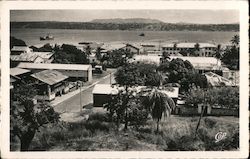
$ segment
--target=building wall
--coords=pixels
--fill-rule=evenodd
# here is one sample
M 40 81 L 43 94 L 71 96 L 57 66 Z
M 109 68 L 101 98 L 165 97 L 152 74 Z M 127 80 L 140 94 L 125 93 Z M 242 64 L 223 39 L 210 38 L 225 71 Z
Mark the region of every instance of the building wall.
M 126 50 L 127 50 L 136 54 L 140 53 L 139 52 L 139 49 L 133 48 L 135 47 L 127 46 L 126 45 Z
M 200 51 L 195 52 L 199 55 L 197 56 L 210 57 L 214 56 L 215 50 L 216 48 L 211 47 L 207 47 L 205 48 L 200 48 Z M 172 47 L 162 47 L 162 52 L 164 52 L 164 51 L 168 53 L 173 56 L 177 56 L 180 51 L 182 51 L 190 49 L 195 49 L 193 48 L 179 48 L 178 45 L 176 49 L 175 49 Z
M 108 103 L 110 99 L 110 95 L 104 94 L 93 94 L 93 106 L 96 107 L 101 107 L 104 105 L 102 104 Z

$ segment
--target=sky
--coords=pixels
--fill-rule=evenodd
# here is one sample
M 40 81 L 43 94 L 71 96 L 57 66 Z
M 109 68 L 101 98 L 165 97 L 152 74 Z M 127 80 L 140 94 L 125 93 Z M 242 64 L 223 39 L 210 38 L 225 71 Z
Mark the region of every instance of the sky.
M 126 18 L 145 18 L 161 20 L 161 21 L 169 23 L 187 23 L 210 24 L 220 24 L 235 23 L 239 23 L 239 10 L 12 10 L 10 13 L 10 20 L 13 21 L 53 21 L 76 22 L 86 22 L 90 21 L 94 19 L 103 19 Z

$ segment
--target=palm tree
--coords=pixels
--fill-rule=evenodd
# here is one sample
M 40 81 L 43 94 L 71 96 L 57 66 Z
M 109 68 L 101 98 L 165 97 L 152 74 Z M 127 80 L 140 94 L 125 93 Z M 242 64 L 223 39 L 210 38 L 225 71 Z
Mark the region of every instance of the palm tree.
M 145 99 L 142 103 L 145 107 L 151 114 L 152 118 L 156 121 L 157 127 L 156 132 L 159 132 L 159 124 L 163 116 L 168 117 L 171 115 L 171 111 L 175 108 L 175 104 L 171 97 L 170 97 L 166 94 L 160 91 L 155 87 L 155 88 L 149 90 Z
M 222 52 L 221 47 L 221 46 L 222 45 L 218 44 L 216 49 L 215 56 L 217 59 L 217 64 L 218 66 L 218 62 L 222 57 L 221 50 Z
M 232 39 L 231 38 L 231 42 L 234 46 L 238 46 L 239 44 L 239 35 L 234 35 Z

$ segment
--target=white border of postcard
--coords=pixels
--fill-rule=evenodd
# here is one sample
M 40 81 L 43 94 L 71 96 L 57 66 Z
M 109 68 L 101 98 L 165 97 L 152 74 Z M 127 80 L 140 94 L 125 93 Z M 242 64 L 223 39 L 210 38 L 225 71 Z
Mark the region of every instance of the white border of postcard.
M 249 68 L 248 61 L 249 57 L 248 52 L 248 1 L 80 1 L 21 1 L 11 1 L 7 2 L 3 1 L 1 6 L 1 16 L 1 52 L 2 76 L 1 82 L 2 86 L 1 97 L 2 101 L 1 106 L 2 111 L 1 116 L 2 125 L 1 140 L 1 156 L 4 158 L 247 158 L 249 149 L 248 116 L 249 118 L 248 103 L 248 95 L 249 89 L 248 76 Z M 223 9 L 236 9 L 240 11 L 240 121 L 240 150 L 236 151 L 199 151 L 195 152 L 187 151 L 170 151 L 162 152 L 148 151 L 108 152 L 104 151 L 74 152 L 70 151 L 56 152 L 10 152 L 9 127 L 10 123 L 9 116 L 9 51 L 9 38 L 10 34 L 9 27 L 9 10 L 24 10 L 26 9 L 84 9 L 212 9 L 216 10 Z

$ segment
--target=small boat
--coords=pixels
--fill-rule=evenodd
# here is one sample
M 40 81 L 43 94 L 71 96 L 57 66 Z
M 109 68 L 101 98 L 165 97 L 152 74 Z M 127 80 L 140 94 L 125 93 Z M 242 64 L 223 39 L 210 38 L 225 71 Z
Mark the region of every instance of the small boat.
M 139 34 L 139 36 L 146 36 L 144 35 L 146 34 L 143 33 Z
M 54 40 L 54 37 L 51 35 L 46 35 L 48 36 L 40 37 L 40 40 Z

